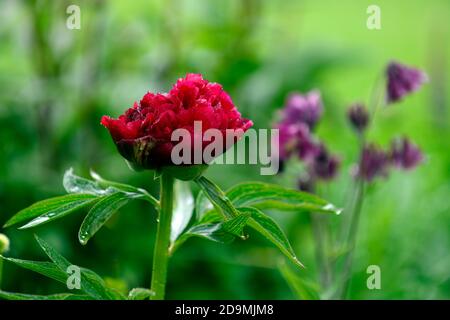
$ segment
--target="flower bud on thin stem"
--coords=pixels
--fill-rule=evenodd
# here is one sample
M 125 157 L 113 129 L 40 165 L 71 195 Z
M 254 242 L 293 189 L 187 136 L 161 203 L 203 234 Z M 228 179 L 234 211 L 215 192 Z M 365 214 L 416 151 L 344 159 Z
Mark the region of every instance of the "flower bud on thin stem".
M 369 115 L 367 109 L 361 104 L 354 104 L 348 109 L 347 114 L 347 116 L 350 123 L 357 132 L 361 133 L 365 130 L 369 123 Z

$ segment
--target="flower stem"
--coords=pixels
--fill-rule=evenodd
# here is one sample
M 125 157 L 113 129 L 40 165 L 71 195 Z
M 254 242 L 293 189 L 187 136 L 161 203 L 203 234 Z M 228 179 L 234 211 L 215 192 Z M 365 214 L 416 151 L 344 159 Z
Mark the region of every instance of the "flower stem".
M 356 239 L 358 231 L 360 217 L 364 199 L 364 194 L 365 182 L 363 177 L 357 176 L 355 182 L 353 202 L 350 207 L 351 211 L 350 219 L 348 222 L 348 226 L 345 230 L 344 235 L 345 247 L 348 251 L 344 259 L 344 263 L 342 273 L 342 282 L 336 293 L 336 298 L 344 300 L 347 294 L 350 282 L 353 261 L 353 257 L 356 245 Z M 358 163 L 359 169 L 362 165 L 363 158 L 363 152 L 366 140 L 364 134 L 358 135 L 359 153 L 359 158 Z
M 364 197 L 364 179 L 358 179 L 356 189 L 356 202 L 353 210 L 347 242 L 347 247 L 349 251 L 346 256 L 344 264 L 343 281 L 342 287 L 339 295 L 341 299 L 345 299 L 347 294 L 350 283 L 351 277 L 351 273 L 353 261 L 353 257 L 356 245 L 356 240 L 359 223 Z
M 322 287 L 324 290 L 328 288 L 332 280 L 332 276 L 330 267 L 330 263 L 328 254 L 327 241 L 327 235 L 328 231 L 326 223 L 323 216 L 319 216 L 318 214 L 313 212 L 310 216 L 313 232 L 313 236 L 315 240 L 315 247 L 316 245 L 315 253 L 317 266 L 319 270 L 320 279 Z
M 166 281 L 168 263 L 171 225 L 173 206 L 173 201 L 174 179 L 172 176 L 166 173 L 162 173 L 161 178 L 161 197 L 160 201 L 161 205 L 161 209 L 159 215 L 156 239 L 154 251 L 153 262 L 151 289 L 154 293 L 151 299 L 154 300 L 164 300 Z

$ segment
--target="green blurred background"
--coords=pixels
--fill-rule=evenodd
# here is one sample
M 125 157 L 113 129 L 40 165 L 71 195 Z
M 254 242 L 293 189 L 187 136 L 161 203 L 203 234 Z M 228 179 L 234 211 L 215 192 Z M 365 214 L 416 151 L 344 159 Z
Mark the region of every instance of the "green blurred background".
M 0 10 L 0 224 L 4 223 L 14 213 L 38 200 L 64 193 L 61 181 L 65 170 L 71 167 L 87 177 L 90 167 L 109 179 L 144 187 L 157 196 L 158 186 L 151 173 L 131 172 L 115 149 L 108 132 L 99 123 L 102 114 L 117 116 L 148 91 L 167 91 L 175 80 L 189 72 L 202 73 L 206 79 L 223 84 L 244 116 L 253 120 L 256 128 L 270 128 L 289 91 L 321 89 L 326 111 L 316 133 L 344 162 L 338 179 L 319 188 L 321 195 L 342 208 L 351 184 L 349 169 L 357 154 L 356 138 L 346 122 L 345 109 L 353 101 L 367 101 L 374 83 L 391 58 L 424 69 L 432 80 L 424 89 L 398 104 L 379 112 L 370 139 L 386 146 L 393 136 L 408 135 L 424 150 L 427 160 L 414 172 L 393 172 L 388 179 L 378 181 L 368 190 L 358 240 L 350 297 L 356 299 L 450 299 L 450 141 L 449 137 L 450 5 L 449 0 L 377 0 L 307 1 L 231 0 L 99 1 L 1 0 Z M 83 217 L 83 212 L 31 231 L 3 230 L 12 240 L 8 256 L 40 260 L 45 259 L 33 238 L 33 231 L 47 240 L 73 263 L 91 268 L 120 288 L 149 287 L 156 215 L 145 203 L 136 203 L 123 208 L 84 248 L 78 243 L 76 234 Z M 195 239 L 188 241 L 170 261 L 168 299 L 298 299 L 277 268 L 282 256 L 263 239 L 251 233 L 251 239 L 226 246 Z M 297 273 L 298 277 L 313 282 L 317 279 L 310 222 L 305 216 L 273 212 L 273 216 L 287 232 L 300 258 L 308 268 Z M 283 176 L 260 176 L 258 167 L 229 165 L 210 167 L 208 176 L 225 188 L 244 180 L 261 180 L 295 186 L 296 167 Z M 5 262 L 3 290 L 45 294 L 64 291 L 64 286 Z M 368 290 L 366 286 L 366 267 L 372 264 L 380 265 L 382 274 L 382 290 Z M 66 7 L 75 3 L 81 7 L 81 30 L 66 29 Z M 366 9 L 372 3 L 381 7 L 381 30 L 368 30 Z M 343 216 L 331 217 L 332 225 Z

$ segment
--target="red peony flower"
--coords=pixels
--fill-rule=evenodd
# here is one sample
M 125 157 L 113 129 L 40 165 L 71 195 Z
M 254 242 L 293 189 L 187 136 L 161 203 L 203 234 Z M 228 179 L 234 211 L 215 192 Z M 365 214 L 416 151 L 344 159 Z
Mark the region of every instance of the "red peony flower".
M 121 155 L 135 167 L 143 169 L 158 169 L 162 167 L 174 165 L 171 156 L 172 150 L 178 142 L 172 140 L 172 133 L 177 129 L 186 129 L 194 139 L 194 122 L 199 121 L 201 125 L 202 134 L 209 129 L 218 129 L 225 139 L 227 129 L 240 130 L 244 132 L 253 125 L 251 120 L 242 118 L 229 96 L 223 89 L 221 85 L 204 80 L 200 74 L 187 74 L 185 78 L 179 79 L 168 93 L 148 93 L 137 103 L 117 119 L 106 116 L 102 117 L 101 122 L 109 131 Z M 217 156 L 233 144 L 223 144 L 224 148 L 214 156 Z M 202 142 L 199 146 L 203 149 L 213 141 Z M 194 153 L 194 143 L 192 143 L 192 156 Z

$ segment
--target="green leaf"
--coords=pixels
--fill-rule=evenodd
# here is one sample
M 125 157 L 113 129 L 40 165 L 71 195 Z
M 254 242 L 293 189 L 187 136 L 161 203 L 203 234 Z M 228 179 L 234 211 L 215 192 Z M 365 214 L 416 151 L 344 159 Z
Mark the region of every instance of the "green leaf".
M 200 191 L 197 195 L 195 202 L 195 211 L 196 221 L 200 221 L 207 212 L 212 210 L 215 208 L 214 207 L 210 200 L 206 197 L 204 192 L 200 190 Z
M 208 198 L 213 204 L 216 209 L 223 214 L 226 219 L 230 219 L 238 216 L 239 214 L 233 205 L 230 200 L 220 188 L 215 184 L 203 176 L 195 180 L 196 182 Z
M 121 298 L 119 294 L 106 286 L 102 278 L 92 271 L 87 269 L 82 269 L 80 273 L 81 273 L 81 281 L 80 279 L 81 290 L 93 298 L 99 300 L 112 300 Z M 48 243 L 36 236 L 35 237 L 39 244 L 48 257 L 49 257 L 60 271 L 66 272 L 69 267 L 73 265 L 61 255 L 52 248 Z
M 251 216 L 249 213 L 243 213 L 232 219 L 226 221 L 222 223 L 224 231 L 242 239 L 246 239 L 246 236 L 243 235 L 243 229 L 247 224 L 248 221 Z
M 67 193 L 79 194 L 79 193 L 96 195 L 97 196 L 102 196 L 110 194 L 116 192 L 116 189 L 112 188 L 104 188 L 100 187 L 98 183 L 78 176 L 73 173 L 73 168 L 69 168 L 65 173 L 63 179 L 63 185 Z
M 108 220 L 114 213 L 129 202 L 134 199 L 142 198 L 144 196 L 141 194 L 117 192 L 103 198 L 94 205 L 89 212 L 83 221 L 79 231 L 78 237 L 81 244 L 85 245 L 88 241 Z
M 48 244 L 44 244 L 43 240 L 38 240 L 41 246 L 49 257 L 52 255 L 54 261 L 58 261 L 59 264 L 49 262 L 24 260 L 0 256 L 5 260 L 15 264 L 21 267 L 38 273 L 55 280 L 65 285 L 67 284 L 68 275 L 67 271 L 67 267 L 71 265 L 70 263 L 52 249 Z M 80 267 L 80 272 L 82 277 L 81 281 L 81 290 L 89 294 L 89 284 L 83 287 L 83 282 L 86 278 L 90 282 L 99 284 L 105 287 L 101 290 L 108 299 L 121 299 L 125 298 L 112 289 L 105 286 L 103 280 L 96 274 L 92 271 L 88 269 Z M 69 299 L 86 299 L 87 296 L 79 295 L 71 295 L 66 298 Z M 99 299 L 99 295 L 91 295 L 89 296 Z
M 140 193 L 146 196 L 142 199 L 146 200 L 152 204 L 157 208 L 159 208 L 159 201 L 148 193 L 145 189 L 139 188 L 129 185 L 111 181 L 107 180 L 103 178 L 97 173 L 91 170 L 90 173 L 91 177 L 102 187 L 107 188 L 111 187 L 116 189 L 117 190 L 134 193 Z
M 60 269 L 52 262 L 36 261 L 24 260 L 6 257 L 0 256 L 2 258 L 5 260 L 15 264 L 21 267 L 35 272 L 57 281 L 65 285 L 67 284 L 68 274 Z M 85 274 L 89 277 L 95 277 L 95 275 L 92 275 L 92 271 L 88 269 L 80 267 L 80 272 Z
M 142 288 L 133 288 L 129 293 L 127 299 L 130 300 L 146 300 L 154 296 L 154 292 L 148 289 Z
M 171 229 L 170 240 L 172 244 L 185 229 L 191 219 L 193 213 L 194 205 L 194 198 L 191 191 L 189 182 L 179 181 L 181 180 L 176 180 L 175 185 L 173 216 L 171 224 Z
M 106 180 L 97 173 L 91 170 L 90 174 L 94 181 L 80 177 L 74 174 L 72 168 L 65 172 L 63 180 L 64 189 L 69 193 L 84 193 L 93 194 L 99 196 L 105 196 L 121 191 L 129 193 L 143 194 L 143 199 L 149 202 L 157 208 L 159 208 L 159 202 L 144 189 L 125 184 Z
M 339 214 L 342 210 L 337 209 L 334 205 L 314 195 L 308 193 L 286 188 L 276 185 L 257 182 L 250 182 L 236 185 L 227 192 L 227 196 L 236 207 L 248 206 L 257 207 L 261 209 L 297 210 L 304 210 L 317 212 L 332 213 Z
M 36 261 L 23 260 L 14 258 L 2 257 L 5 260 L 15 264 L 21 267 L 35 272 L 62 283 L 66 284 L 68 276 L 66 272 L 61 271 L 55 264 L 50 262 Z
M 4 227 L 8 227 L 12 225 L 34 219 L 36 219 L 21 228 L 27 228 L 41 224 L 64 216 L 75 211 L 83 208 L 93 203 L 97 200 L 96 196 L 89 194 L 71 194 L 52 198 L 40 201 L 20 211 L 5 223 Z
M 171 255 L 182 244 L 187 240 L 192 237 L 199 237 L 216 242 L 223 243 L 230 243 L 236 238 L 246 239 L 243 235 L 243 229 L 246 225 L 250 216 L 249 214 L 241 214 L 236 217 L 229 220 L 217 223 L 211 223 L 199 224 L 192 227 L 187 231 L 171 246 L 170 251 Z
M 183 236 L 180 240 L 185 240 L 193 236 L 204 238 L 213 241 L 223 243 L 229 243 L 233 241 L 235 237 L 233 234 L 226 232 L 223 226 L 224 223 L 212 223 L 206 224 L 197 225 L 188 230 Z
M 298 259 L 295 254 L 287 238 L 284 233 L 278 225 L 273 219 L 266 215 L 257 208 L 249 207 L 239 207 L 238 210 L 244 214 L 248 214 L 252 217 L 248 221 L 247 225 L 255 230 L 265 237 L 271 242 L 286 256 L 294 263 L 298 266 L 304 267 L 302 263 Z
M 89 296 L 83 295 L 78 295 L 69 293 L 65 293 L 48 295 L 37 295 L 29 294 L 15 293 L 7 292 L 0 290 L 0 298 L 6 299 L 9 300 L 89 300 Z
M 216 209 L 212 209 L 214 210 L 207 211 L 203 216 L 196 224 L 215 223 L 220 222 L 224 220 L 223 215 L 219 213 Z

